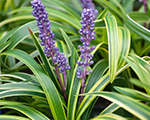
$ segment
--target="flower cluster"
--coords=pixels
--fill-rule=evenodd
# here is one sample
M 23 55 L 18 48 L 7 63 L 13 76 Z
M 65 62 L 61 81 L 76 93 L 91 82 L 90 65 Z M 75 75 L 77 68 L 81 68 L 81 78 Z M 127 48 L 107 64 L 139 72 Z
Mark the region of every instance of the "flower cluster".
M 84 8 L 88 9 L 92 9 L 94 14 L 92 15 L 96 15 L 94 17 L 95 20 L 96 18 L 96 16 L 98 12 L 99 11 L 95 9 L 95 6 L 93 2 L 91 1 L 93 0 L 81 0 L 79 1 L 83 4 L 82 5 L 83 10 Z
M 77 61 L 78 66 L 83 66 L 84 70 L 82 73 L 81 69 L 78 69 L 77 74 L 78 78 L 82 78 L 89 74 L 91 72 L 93 72 L 91 70 L 89 71 L 86 70 L 87 66 L 89 66 L 94 63 L 93 62 L 92 57 L 94 56 L 89 53 L 95 49 L 95 46 L 88 46 L 90 45 L 90 41 L 95 39 L 94 34 L 95 36 L 95 31 L 93 30 L 94 28 L 94 23 L 95 15 L 93 13 L 93 9 L 85 9 L 87 8 L 83 9 L 81 17 L 82 20 L 80 22 L 82 25 L 81 29 L 79 31 L 82 36 L 81 35 L 80 39 L 83 44 L 83 46 L 79 45 L 78 48 L 79 48 L 81 53 L 80 57 L 85 60 L 83 61 Z
M 55 41 L 51 39 L 53 39 L 55 35 L 54 34 L 51 30 L 51 28 L 50 30 L 51 24 L 48 18 L 48 13 L 49 12 L 45 11 L 45 7 L 40 0 L 35 0 L 31 1 L 31 2 L 33 10 L 32 13 L 35 18 L 36 21 L 37 19 L 37 25 L 39 29 L 39 37 L 42 41 L 41 40 L 41 45 L 45 45 L 44 52 L 47 57 L 51 57 L 54 65 L 56 65 L 60 68 L 60 72 L 63 73 L 66 69 L 70 69 L 70 67 L 67 62 L 66 58 L 65 58 L 63 53 L 59 53 L 59 48 L 57 47 L 55 47 Z

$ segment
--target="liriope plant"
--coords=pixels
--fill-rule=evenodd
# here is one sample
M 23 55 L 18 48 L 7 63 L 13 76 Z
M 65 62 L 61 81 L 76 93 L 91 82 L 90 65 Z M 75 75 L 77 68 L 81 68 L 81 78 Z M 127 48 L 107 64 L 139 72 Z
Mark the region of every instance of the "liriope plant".
M 137 68 L 139 68 L 136 64 L 137 58 L 140 62 L 138 63 L 145 66 L 139 66 L 143 68 L 150 65 L 140 58 L 132 56 L 127 57 L 130 49 L 130 31 L 122 26 L 118 26 L 117 22 L 120 22 L 116 16 L 116 14 L 112 15 L 106 14 L 113 11 L 106 8 L 99 15 L 92 1 L 90 0 L 81 0 L 83 11 L 81 15 L 81 25 L 79 21 L 80 20 L 79 15 L 68 6 L 64 5 L 63 2 L 42 0 L 42 2 L 49 3 L 60 6 L 68 13 L 59 12 L 52 9 L 48 9 L 50 16 L 53 20 L 50 25 L 48 14 L 45 9 L 40 0 L 34 0 L 32 3 L 34 10 L 32 12 L 38 22 L 34 21 L 28 23 L 18 28 L 16 28 L 9 32 L 0 39 L 1 44 L 0 48 L 1 64 L 2 70 L 0 75 L 2 83 L 0 86 L 1 109 L 11 109 L 11 112 L 15 115 L 0 115 L 0 119 L 22 119 L 29 120 L 27 119 L 43 120 L 47 119 L 64 120 L 77 120 L 81 119 L 85 120 L 88 119 L 94 105 L 99 95 L 113 102 L 115 102 L 110 105 L 95 118 L 92 119 L 115 119 L 122 120 L 127 119 L 114 112 L 121 107 L 128 111 L 132 114 L 142 119 L 149 119 L 149 107 L 133 99 L 111 92 L 102 92 L 108 84 L 113 84 L 118 77 L 123 77 L 126 71 L 128 71 L 130 65 L 135 71 L 137 70 L 137 74 L 141 80 L 145 80 L 140 72 Z M 37 49 L 29 54 L 25 51 L 16 49 L 14 48 L 25 38 L 31 40 L 31 37 Z M 144 30 L 144 38 L 148 38 L 149 33 L 148 29 L 143 29 L 140 25 L 139 30 Z M 30 69 L 33 74 L 19 71 L 25 67 Z M 129 23 L 136 24 L 135 27 L 130 26 L 131 30 L 139 25 L 129 19 Z M 97 54 L 101 54 L 104 59 L 99 59 Z M 17 102 L 12 101 L 14 96 L 17 96 Z M 120 92 L 123 93 L 119 87 L 114 88 Z M 80 93 L 85 93 L 84 97 L 81 97 Z M 129 18 L 125 13 L 123 16 Z M 52 30 L 56 31 L 54 36 Z M 58 39 L 54 42 L 52 38 Z M 38 32 L 39 37 L 35 37 Z M 80 37 L 81 42 L 78 47 Z M 96 94 L 96 96 L 91 96 L 91 94 Z M 101 37 L 98 35 L 100 34 L 104 35 Z M 38 59 L 32 59 L 37 56 Z M 45 45 L 44 49 L 41 45 Z M 89 66 L 93 63 L 93 67 Z M 149 67 L 145 70 L 149 71 Z M 80 34 L 75 29 L 79 30 Z M 74 3 L 79 4 L 79 2 L 75 2 Z M 16 62 L 14 58 L 18 59 Z M 87 6 L 86 3 L 90 3 Z M 148 56 L 146 60 L 149 60 Z

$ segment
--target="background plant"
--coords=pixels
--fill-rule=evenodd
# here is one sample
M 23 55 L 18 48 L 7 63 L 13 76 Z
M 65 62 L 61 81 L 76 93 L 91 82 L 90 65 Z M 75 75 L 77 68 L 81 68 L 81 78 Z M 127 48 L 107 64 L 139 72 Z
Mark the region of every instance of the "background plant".
M 88 119 L 94 105 L 98 98 L 97 96 L 101 96 L 113 102 L 94 119 L 104 119 L 110 118 L 119 119 L 119 120 L 129 118 L 133 119 L 137 117 L 144 120 L 150 118 L 149 113 L 150 108 L 149 105 L 149 76 L 150 71 L 149 58 L 150 51 L 149 46 L 150 36 L 148 28 L 149 22 L 149 0 L 147 6 L 147 13 L 144 12 L 144 6 L 137 1 L 131 0 L 130 2 L 126 0 L 112 0 L 108 1 L 104 0 L 93 0 L 99 12 L 95 21 L 96 38 L 91 44 L 97 46 L 93 52 L 92 51 L 94 63 L 92 66 L 93 72 L 87 77 L 86 84 L 85 93 L 97 94 L 93 96 L 86 95 L 81 103 L 78 99 L 79 97 L 81 82 L 77 77 L 76 73 L 77 67 L 76 61 L 81 59 L 79 56 L 79 50 L 77 46 L 82 43 L 79 40 L 80 36 L 78 31 L 81 27 L 80 21 L 81 3 L 78 1 L 41 0 L 46 7 L 46 9 L 49 13 L 49 18 L 52 24 L 51 28 L 54 32 L 57 45 L 60 49 L 61 52 L 64 52 L 68 59 L 72 69 L 67 72 L 67 88 L 66 92 L 68 99 L 68 104 L 66 105 L 60 91 L 60 87 L 56 79 L 54 67 L 51 63 L 51 59 L 47 59 L 44 54 L 42 48 L 39 43 L 39 38 L 35 36 L 38 32 L 38 28 L 36 25 L 36 21 L 31 21 L 34 19 L 31 13 L 32 9 L 31 6 L 23 7 L 15 7 L 13 11 L 9 12 L 5 11 L 8 16 L 5 16 L 0 24 L 1 28 L 3 27 L 0 38 L 1 64 L 1 79 L 2 83 L 0 86 L 1 109 L 10 109 L 4 113 L 0 117 L 4 119 L 8 118 L 19 119 L 48 119 L 52 118 L 57 119 L 67 119 L 71 120 L 76 119 Z M 11 27 L 7 29 L 7 25 L 13 22 L 18 23 L 11 28 L 15 28 L 10 31 Z M 120 114 L 119 111 L 123 111 L 119 108 L 122 107 L 124 113 L 124 109 L 131 114 Z M 136 8 L 136 12 L 132 11 L 138 3 L 142 7 Z M 23 1 L 21 5 L 29 5 L 30 1 L 27 2 Z M 3 6 L 11 6 L 6 2 L 2 2 Z M 31 37 L 27 27 L 31 28 L 32 32 Z M 125 95 L 112 92 L 114 89 Z M 22 16 L 26 17 L 27 21 L 22 21 Z M 144 23 L 147 23 L 147 28 L 144 28 Z M 102 92 L 104 89 L 111 92 Z M 144 88 L 141 93 L 140 87 Z M 113 87 L 117 85 L 121 87 Z M 123 100 L 127 98 L 127 102 Z M 139 86 L 138 88 L 133 85 Z M 4 8 L 0 9 L 4 11 Z

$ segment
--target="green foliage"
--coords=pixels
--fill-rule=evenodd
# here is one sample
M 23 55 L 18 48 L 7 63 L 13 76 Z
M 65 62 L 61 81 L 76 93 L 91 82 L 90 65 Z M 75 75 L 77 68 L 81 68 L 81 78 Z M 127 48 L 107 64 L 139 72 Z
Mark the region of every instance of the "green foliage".
M 65 102 L 57 79 L 56 72 L 52 63 L 51 58 L 47 58 L 44 53 L 38 37 L 38 28 L 34 19 L 31 13 L 32 9 L 30 4 L 30 0 L 2 0 L 0 3 L 0 79 L 0 103 L 2 115 L 0 115 L 0 119 L 7 120 L 27 120 L 31 119 L 36 120 L 48 120 L 52 119 L 59 120 L 85 120 L 89 119 L 94 120 L 121 120 L 138 118 L 144 120 L 150 120 L 149 110 L 150 112 L 150 53 L 150 30 L 148 29 L 150 20 L 150 0 L 148 0 L 147 9 L 147 13 L 145 13 L 143 4 L 133 0 L 93 0 L 99 12 L 95 21 L 95 24 L 96 38 L 91 44 L 96 46 L 95 50 L 92 51 L 94 63 L 94 65 L 88 68 L 94 70 L 90 75 L 86 77 L 86 86 L 84 90 L 85 93 L 82 101 L 80 104 L 80 96 L 81 80 L 77 78 L 76 72 L 77 70 L 77 65 L 76 61 L 80 60 L 78 45 L 81 44 L 79 30 L 81 26 L 80 21 L 81 5 L 79 1 L 75 0 L 41 0 L 49 14 L 49 18 L 51 22 L 51 28 L 55 35 L 56 44 L 59 48 L 61 52 L 64 52 L 71 67 L 71 69 L 67 71 L 67 85 L 66 94 L 68 99 L 68 103 Z M 97 101 L 98 104 L 98 96 L 103 97 L 112 103 L 104 108 L 95 118 L 90 118 Z M 121 107 L 123 111 L 127 111 L 131 114 L 122 116 L 122 115 L 116 112 L 120 110 Z M 147 27 L 143 27 L 145 23 Z M 29 32 L 28 28 L 32 30 Z

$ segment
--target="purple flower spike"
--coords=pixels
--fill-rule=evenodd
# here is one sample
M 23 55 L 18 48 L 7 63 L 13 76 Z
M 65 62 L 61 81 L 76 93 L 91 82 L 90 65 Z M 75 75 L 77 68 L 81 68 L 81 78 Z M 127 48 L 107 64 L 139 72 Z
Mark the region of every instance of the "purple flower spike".
M 94 17 L 95 20 L 96 18 L 96 16 L 98 12 L 99 11 L 95 9 L 95 6 L 93 2 L 91 1 L 93 0 L 81 0 L 79 1 L 83 4 L 82 5 L 83 10 L 84 8 L 88 9 L 92 9 Z M 81 22 L 81 24 L 82 24 L 82 23 Z
M 35 18 L 36 21 L 37 19 L 37 25 L 39 29 L 39 37 L 42 41 L 41 40 L 41 45 L 45 45 L 44 52 L 47 57 L 51 57 L 54 65 L 56 65 L 60 68 L 60 72 L 64 74 L 66 69 L 70 69 L 70 66 L 66 64 L 68 64 L 68 63 L 63 53 L 59 53 L 59 48 L 57 47 L 55 47 L 55 42 L 56 41 L 52 40 L 55 36 L 53 32 L 52 32 L 50 28 L 51 28 L 51 24 L 48 18 L 48 13 L 49 12 L 45 11 L 45 7 L 40 0 L 35 0 L 31 1 L 31 2 L 33 10 L 32 13 Z
M 88 66 L 89 66 L 95 62 L 92 59 L 93 55 L 90 54 L 90 52 L 92 52 L 95 48 L 95 46 L 88 46 L 90 45 L 90 41 L 95 39 L 94 34 L 95 36 L 95 31 L 93 31 L 95 16 L 93 12 L 93 9 L 89 8 L 91 9 L 88 9 L 84 8 L 82 12 L 81 19 L 82 19 L 81 22 L 82 26 L 80 30 L 79 31 L 81 35 L 82 35 L 80 39 L 83 44 L 83 46 L 79 45 L 78 47 L 81 53 L 80 57 L 85 61 L 77 61 L 78 66 L 82 66 L 84 69 L 83 73 L 79 68 L 77 72 L 77 77 L 80 78 L 82 77 L 83 78 L 90 73 L 92 72 L 90 71 L 86 71 L 87 67 Z

